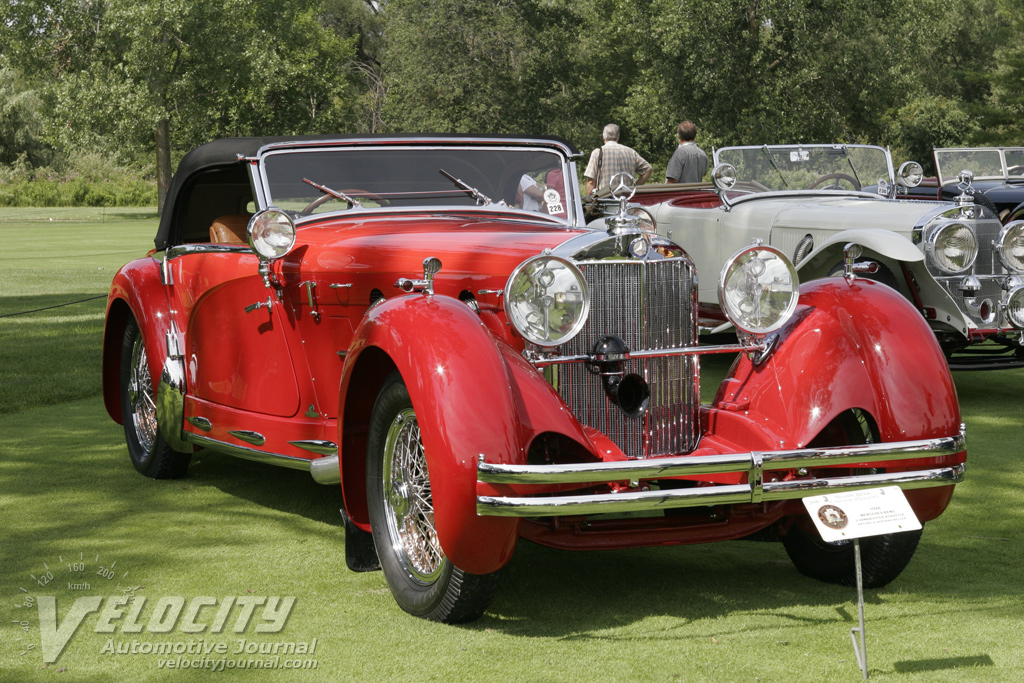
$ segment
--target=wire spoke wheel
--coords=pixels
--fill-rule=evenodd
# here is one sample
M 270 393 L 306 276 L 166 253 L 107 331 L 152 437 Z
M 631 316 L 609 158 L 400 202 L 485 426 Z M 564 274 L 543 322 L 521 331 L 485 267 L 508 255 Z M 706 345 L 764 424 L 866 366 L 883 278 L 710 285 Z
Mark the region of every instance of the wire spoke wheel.
M 435 507 L 428 463 L 419 422 L 407 389 L 396 371 L 385 382 L 379 393 L 372 412 L 367 440 L 366 473 L 368 511 L 374 546 L 385 578 L 396 602 L 406 611 L 414 615 L 447 623 L 464 623 L 478 618 L 489 603 L 497 587 L 497 572 L 484 575 L 470 574 L 456 567 L 445 555 L 435 523 Z
M 136 437 L 144 450 L 151 451 L 155 445 L 157 433 L 157 419 L 153 388 L 143 342 L 141 335 L 137 335 L 132 346 L 127 395 L 130 410 L 130 416 Z
M 157 479 L 184 477 L 191 459 L 191 453 L 176 451 L 168 445 L 161 433 L 155 392 L 143 336 L 137 322 L 132 318 L 127 323 L 122 341 L 120 373 L 121 403 L 121 414 L 129 457 L 136 470 L 146 476 Z
M 385 496 L 388 533 L 411 578 L 425 585 L 436 580 L 444 567 L 445 560 L 434 524 L 434 512 L 429 478 L 419 428 L 414 411 L 409 408 L 400 412 L 391 423 L 386 437 L 383 468 L 383 489 Z

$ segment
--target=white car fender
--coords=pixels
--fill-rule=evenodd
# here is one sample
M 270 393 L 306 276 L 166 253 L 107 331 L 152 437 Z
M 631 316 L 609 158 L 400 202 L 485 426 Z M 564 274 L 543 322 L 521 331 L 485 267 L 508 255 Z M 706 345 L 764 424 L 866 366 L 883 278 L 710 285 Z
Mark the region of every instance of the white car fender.
M 836 233 L 819 245 L 796 266 L 802 282 L 829 276 L 831 270 L 843 260 L 843 251 L 846 245 L 852 243 L 862 246 L 865 250 L 864 257 L 869 259 L 875 256 L 889 262 L 888 266 L 899 280 L 903 279 L 895 264 L 901 264 L 906 268 L 917 288 L 917 297 L 907 296 L 912 303 L 934 313 L 926 314 L 926 318 L 934 325 L 968 336 L 970 329 L 975 327 L 974 323 L 964 316 L 955 302 L 928 272 L 923 252 L 904 236 L 889 231 L 873 229 L 843 231 Z M 907 295 L 901 286 L 900 291 Z
M 797 265 L 798 272 L 807 273 L 802 279 L 812 279 L 828 275 L 829 270 L 838 262 L 843 260 L 843 251 L 846 244 L 855 243 L 874 253 L 892 260 L 908 263 L 924 262 L 924 253 L 904 236 L 888 230 L 874 229 L 855 229 L 841 231 L 833 234 L 815 247 L 811 253 Z

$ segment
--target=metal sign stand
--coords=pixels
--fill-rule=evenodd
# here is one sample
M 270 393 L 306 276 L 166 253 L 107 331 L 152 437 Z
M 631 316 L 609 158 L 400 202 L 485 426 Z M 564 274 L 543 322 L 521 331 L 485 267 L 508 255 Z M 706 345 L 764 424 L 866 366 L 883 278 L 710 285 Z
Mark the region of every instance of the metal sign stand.
M 865 628 L 863 582 L 860 542 L 858 538 L 854 538 L 855 565 L 858 603 L 859 627 L 850 628 L 850 635 L 856 659 L 864 680 L 868 680 L 868 672 L 865 639 Z
M 869 678 L 866 653 L 862 558 L 861 553 L 860 538 L 922 529 L 921 525 L 898 485 L 864 490 L 842 492 L 804 498 L 803 502 L 811 519 L 822 538 L 825 542 L 853 541 L 858 604 L 859 626 L 850 629 L 850 636 L 858 666 L 865 681 Z

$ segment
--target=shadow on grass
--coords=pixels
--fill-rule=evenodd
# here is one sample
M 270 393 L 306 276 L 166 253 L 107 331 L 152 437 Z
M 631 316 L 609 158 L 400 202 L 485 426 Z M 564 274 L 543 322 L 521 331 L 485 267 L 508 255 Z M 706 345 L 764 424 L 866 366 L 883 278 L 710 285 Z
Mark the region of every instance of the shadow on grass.
M 343 543 L 343 526 L 340 510 L 343 503 L 340 487 L 317 484 L 308 472 L 255 462 L 209 451 L 199 451 L 193 458 L 193 463 L 189 468 L 187 480 L 196 484 L 213 486 L 224 493 L 262 507 L 302 517 L 339 528 L 338 544 Z
M 3 573 L 23 582 L 45 562 L 54 563 L 58 557 L 84 553 L 120 558 L 121 565 L 136 568 L 142 576 L 161 576 L 194 583 L 208 570 L 194 566 L 202 557 L 214 562 L 242 561 L 257 548 L 269 561 L 276 549 L 259 545 L 268 536 L 275 539 L 314 539 L 342 547 L 343 537 L 338 511 L 341 497 L 338 489 L 317 485 L 308 474 L 282 470 L 217 455 L 200 455 L 185 479 L 156 481 L 143 477 L 132 468 L 125 448 L 122 428 L 110 420 L 98 398 L 0 416 L 0 517 L 6 520 L 3 531 Z
M 989 667 L 994 666 L 994 662 L 989 655 L 980 655 L 978 656 L 969 656 L 896 662 L 893 669 L 898 673 L 917 673 L 929 671 L 937 671 L 961 668 Z

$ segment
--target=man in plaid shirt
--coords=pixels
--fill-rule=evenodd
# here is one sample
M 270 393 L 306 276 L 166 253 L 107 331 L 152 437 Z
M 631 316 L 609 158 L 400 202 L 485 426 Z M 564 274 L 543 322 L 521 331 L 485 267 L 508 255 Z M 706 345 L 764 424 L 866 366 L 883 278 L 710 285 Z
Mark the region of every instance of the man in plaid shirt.
M 607 189 L 612 177 L 623 172 L 631 174 L 639 185 L 644 183 L 653 171 L 651 165 L 632 149 L 618 143 L 621 128 L 615 124 L 609 124 L 604 127 L 602 136 L 604 141 L 603 147 L 595 149 L 592 153 L 584 176 L 586 180 L 586 193 L 590 194 L 596 189 Z

